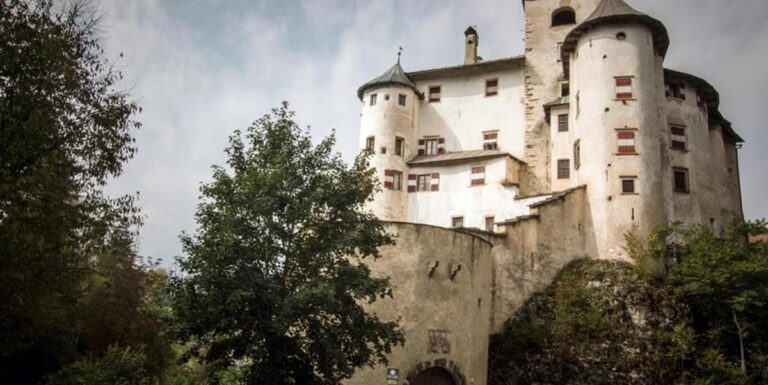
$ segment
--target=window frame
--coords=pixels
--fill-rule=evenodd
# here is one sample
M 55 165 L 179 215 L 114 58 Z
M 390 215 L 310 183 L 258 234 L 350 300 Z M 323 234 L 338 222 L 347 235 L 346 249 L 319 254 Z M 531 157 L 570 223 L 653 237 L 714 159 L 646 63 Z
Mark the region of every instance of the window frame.
M 368 136 L 366 139 L 365 149 L 367 150 L 376 151 L 374 150 L 375 146 L 375 136 Z
M 570 159 L 558 159 L 557 162 L 557 179 L 559 180 L 563 180 L 570 179 Z M 566 168 L 562 167 L 563 162 L 565 162 Z
M 637 188 L 637 177 L 635 176 L 620 176 L 621 188 L 621 194 L 624 195 L 638 195 Z M 626 186 L 628 186 L 624 184 L 627 182 L 631 182 L 631 191 L 627 191 Z
M 566 6 L 557 9 L 553 11 L 550 18 L 550 23 L 551 21 L 550 27 L 558 27 L 563 26 L 572 25 L 576 24 L 576 13 L 574 9 L 570 7 Z M 573 17 L 568 17 L 567 20 L 556 20 L 557 17 L 566 13 Z
M 688 151 L 688 144 L 687 127 L 682 125 L 676 124 L 670 124 L 670 147 L 675 150 L 684 151 Z M 673 133 L 676 129 L 682 131 L 682 135 Z M 675 137 L 682 137 L 684 141 L 675 140 Z
M 564 113 L 566 114 L 558 114 L 558 131 L 559 133 L 564 132 L 568 132 L 569 130 L 569 113 Z
M 451 228 L 464 228 L 464 216 L 452 216 L 451 219 Z
M 498 131 L 487 131 L 482 133 L 483 135 L 483 150 L 498 150 Z
M 392 190 L 398 191 L 402 191 L 402 183 L 403 171 L 393 170 L 393 175 Z
M 369 106 L 375 106 L 377 103 L 377 93 L 374 93 L 369 95 Z
M 680 167 L 673 167 L 673 191 L 676 193 L 683 193 L 687 194 L 690 193 L 690 172 L 688 168 Z M 684 177 L 684 183 L 685 185 L 683 189 L 679 188 L 678 183 L 678 173 L 681 173 Z
M 432 86 L 428 86 L 428 102 L 431 103 L 438 103 L 441 101 L 442 95 L 442 89 L 441 85 L 436 85 Z M 435 93 L 438 96 L 434 97 Z M 433 91 L 436 90 L 436 92 Z
M 394 155 L 399 156 L 404 156 L 404 146 L 405 148 L 404 138 L 395 136 L 395 138 Z
M 579 169 L 581 165 L 580 150 L 580 139 L 577 139 L 574 143 L 573 147 L 574 155 L 573 153 L 574 165 L 574 169 L 577 170 Z
M 429 156 L 432 155 L 438 155 L 439 153 L 439 138 L 424 138 L 424 154 Z M 434 146 L 430 146 L 431 143 L 434 143 Z
M 486 169 L 485 165 L 476 165 L 470 167 L 470 186 L 480 186 L 485 185 Z M 482 178 L 477 178 L 474 176 L 482 174 Z
M 485 230 L 489 232 L 494 232 L 495 230 L 495 216 L 485 216 Z M 490 223 L 489 222 L 490 219 Z
M 497 78 L 490 78 L 485 80 L 485 97 L 499 96 L 499 79 Z M 490 81 L 491 82 L 495 82 L 495 86 L 489 86 Z M 488 90 L 492 88 L 495 88 L 491 91 Z
M 638 155 L 637 148 L 637 137 L 635 129 L 616 129 L 616 155 Z M 626 144 L 626 142 L 631 140 L 631 145 Z M 624 143 L 622 146 L 622 141 L 625 141 Z
M 407 95 L 403 94 L 398 94 L 398 105 L 405 107 L 407 103 Z
M 416 183 L 416 192 L 426 192 L 431 191 L 431 173 L 426 173 L 428 174 L 417 174 Z M 425 182 L 424 186 L 422 186 L 422 180 L 426 181 Z

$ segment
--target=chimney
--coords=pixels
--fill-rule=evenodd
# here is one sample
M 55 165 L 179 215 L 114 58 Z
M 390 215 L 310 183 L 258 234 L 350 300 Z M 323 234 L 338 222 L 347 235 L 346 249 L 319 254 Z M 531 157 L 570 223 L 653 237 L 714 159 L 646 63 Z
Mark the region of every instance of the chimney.
M 471 26 L 466 29 L 465 34 L 465 52 L 464 65 L 473 64 L 478 62 L 477 49 L 479 42 L 479 37 L 475 29 Z

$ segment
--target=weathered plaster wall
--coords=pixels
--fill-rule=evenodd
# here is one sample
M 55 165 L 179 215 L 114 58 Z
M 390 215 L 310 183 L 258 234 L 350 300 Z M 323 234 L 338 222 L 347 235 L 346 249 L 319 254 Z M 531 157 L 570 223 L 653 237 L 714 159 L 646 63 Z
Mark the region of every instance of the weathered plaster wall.
M 597 253 L 586 188 L 577 188 L 563 196 L 535 208 L 536 216 L 500 227 L 507 235 L 504 244 L 496 245 L 493 250 L 494 265 L 495 269 L 493 287 L 494 298 L 491 328 L 494 333 L 500 332 L 506 322 L 524 303 L 533 293 L 546 287 L 561 268 L 574 259 L 594 257 Z
M 408 87 L 394 85 L 370 89 L 364 95 L 361 119 L 360 149 L 365 149 L 367 137 L 374 137 L 374 154 L 371 160 L 371 166 L 377 170 L 377 176 L 383 185 L 385 177 L 384 170 L 395 170 L 403 172 L 402 191 L 384 189 L 376 195 L 375 199 L 369 206 L 377 216 L 383 220 L 405 220 L 407 211 L 407 183 L 408 167 L 406 163 L 418 153 L 416 135 L 418 122 L 413 119 L 418 115 L 419 101 L 415 93 Z M 396 137 L 404 138 L 404 154 L 400 156 L 395 154 L 395 141 Z M 400 94 L 407 95 L 405 106 L 400 106 L 397 99 Z M 371 107 L 370 102 L 371 94 L 376 94 L 377 103 Z
M 552 191 L 562 191 L 574 186 L 577 182 L 574 170 L 575 169 L 573 152 L 574 132 L 570 127 L 569 123 L 569 130 L 565 132 L 560 132 L 558 126 L 558 115 L 569 115 L 569 105 L 562 105 L 551 108 L 550 129 L 550 146 L 551 160 L 550 164 L 551 186 Z M 558 179 L 558 160 L 565 159 L 569 160 L 569 165 L 571 172 L 571 177 L 566 179 Z
M 393 298 L 376 301 L 368 310 L 385 320 L 399 320 L 406 337 L 405 345 L 393 350 L 388 367 L 399 369 L 401 374 L 399 384 L 405 384 L 409 375 L 415 375 L 417 366 L 426 362 L 432 365 L 444 365 L 465 380 L 466 385 L 482 385 L 486 384 L 488 338 L 490 333 L 490 324 L 492 268 L 491 243 L 470 233 L 423 225 L 400 223 L 388 223 L 385 230 L 397 236 L 397 246 L 381 247 L 381 258 L 367 262 L 375 276 L 389 277 L 393 290 Z M 373 368 L 362 368 L 347 384 L 354 385 L 386 384 L 386 367 L 379 365 Z M 428 275 L 428 266 L 435 261 L 439 263 L 432 275 Z M 451 267 L 462 266 L 452 279 L 450 276 Z
M 589 16 L 595 9 L 600 0 L 538 0 L 525 2 L 526 27 L 525 34 L 525 53 L 526 57 L 525 82 L 525 155 L 523 159 L 528 164 L 525 191 L 526 196 L 550 191 L 552 178 L 550 163 L 551 155 L 549 151 L 550 128 L 545 119 L 543 105 L 552 101 L 560 96 L 560 82 L 564 80 L 560 55 L 560 44 L 571 30 Z M 551 27 L 552 12 L 564 7 L 571 7 L 576 13 L 576 24 Z M 573 87 L 570 92 L 573 96 Z
M 532 199 L 518 200 L 517 173 L 518 166 L 516 161 L 508 157 L 500 157 L 462 165 L 423 167 L 411 167 L 410 174 L 423 174 L 440 173 L 439 191 L 420 191 L 408 194 L 408 222 L 421 223 L 444 227 L 452 227 L 452 217 L 464 217 L 464 227 L 485 228 L 485 217 L 493 216 L 496 222 L 528 214 L 528 204 L 547 197 L 541 197 Z M 485 184 L 471 186 L 471 168 L 476 166 L 485 166 Z
M 580 139 L 582 151 L 581 166 L 577 173 L 578 182 L 589 185 L 588 195 L 598 248 L 598 258 L 627 258 L 624 248 L 624 234 L 636 225 L 643 234 L 649 233 L 654 227 L 667 221 L 666 207 L 671 198 L 664 195 L 664 184 L 671 180 L 671 169 L 663 164 L 662 159 L 668 145 L 668 136 L 663 133 L 666 128 L 662 59 L 655 51 L 650 30 L 642 26 L 634 24 L 623 26 L 600 26 L 582 35 L 578 42 L 575 54 L 570 54 L 571 90 L 577 101 L 570 103 L 571 114 L 575 117 L 575 138 Z M 618 130 L 631 129 L 635 134 L 636 154 L 618 154 Z M 616 100 L 615 76 L 632 76 L 632 100 Z M 622 194 L 622 177 L 635 177 L 635 193 Z M 620 31 L 626 35 L 625 41 L 617 38 Z
M 422 101 L 418 114 L 418 138 L 429 136 L 440 136 L 445 138 L 445 149 L 449 152 L 475 150 L 483 149 L 483 131 L 498 131 L 498 141 L 499 149 L 519 158 L 523 157 L 523 111 L 522 107 L 523 89 L 523 68 L 513 69 L 461 77 L 453 77 L 420 82 L 417 84 L 420 91 L 427 95 L 430 86 L 441 86 L 441 100 L 437 102 L 429 102 L 427 97 Z M 487 79 L 498 79 L 498 96 L 485 96 L 485 84 Z

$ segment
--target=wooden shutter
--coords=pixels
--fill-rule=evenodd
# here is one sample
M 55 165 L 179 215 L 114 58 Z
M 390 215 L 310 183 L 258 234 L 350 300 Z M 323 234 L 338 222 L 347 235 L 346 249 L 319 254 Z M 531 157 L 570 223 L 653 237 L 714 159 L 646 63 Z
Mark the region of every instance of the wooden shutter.
M 442 154 L 445 153 L 445 140 L 443 137 L 439 137 L 441 138 L 438 138 L 438 154 Z
M 623 131 L 625 132 L 618 132 L 618 153 L 623 154 L 632 154 L 636 153 L 635 144 L 635 132 L 629 132 Z
M 423 139 L 419 139 L 418 142 L 418 155 L 422 156 L 425 155 L 425 140 Z
M 387 189 L 393 189 L 394 183 L 394 175 L 395 171 L 393 170 L 385 170 L 384 187 Z
M 440 180 L 439 173 L 432 173 L 431 176 L 431 191 L 439 191 L 439 182 Z
M 632 77 L 615 77 L 616 89 L 616 99 L 630 99 L 633 97 L 632 90 Z
M 472 167 L 471 172 L 471 185 L 474 186 L 479 185 L 483 185 L 485 181 L 485 167 L 483 166 L 475 166 L 477 167 Z
M 408 177 L 408 190 L 406 190 L 410 193 L 416 192 L 417 177 L 419 177 L 415 174 L 409 174 Z

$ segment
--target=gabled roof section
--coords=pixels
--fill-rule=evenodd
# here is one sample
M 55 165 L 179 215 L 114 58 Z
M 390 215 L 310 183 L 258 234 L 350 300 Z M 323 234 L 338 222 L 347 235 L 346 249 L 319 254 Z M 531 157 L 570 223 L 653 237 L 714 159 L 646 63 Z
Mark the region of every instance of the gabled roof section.
M 408 73 L 407 76 L 415 81 L 422 81 L 456 77 L 467 76 L 515 68 L 522 68 L 525 64 L 525 56 L 521 55 L 512 57 L 476 62 L 478 63 L 438 68 L 417 71 Z
M 410 166 L 437 166 L 469 163 L 485 159 L 489 159 L 503 157 L 508 157 L 522 164 L 526 164 L 509 153 L 498 150 L 471 150 L 469 151 L 450 152 L 437 155 L 418 155 L 406 163 Z
M 419 92 L 415 84 L 406 74 L 398 60 L 398 62 L 381 75 L 358 88 L 358 98 L 362 101 L 364 93 L 370 89 L 390 85 L 401 85 L 406 86 L 414 90 L 414 91 L 420 98 L 424 97 Z
M 662 57 L 666 55 L 670 42 L 669 36 L 666 27 L 658 20 L 641 12 L 636 10 L 630 6 L 623 0 L 602 0 L 591 15 L 568 34 L 565 39 L 562 46 L 561 51 L 564 73 L 567 78 L 569 70 L 568 66 L 569 62 L 568 58 L 569 54 L 575 51 L 575 48 L 580 36 L 592 29 L 596 28 L 602 25 L 609 25 L 631 23 L 635 23 L 644 25 L 652 31 L 653 35 L 654 45 L 657 51 Z

